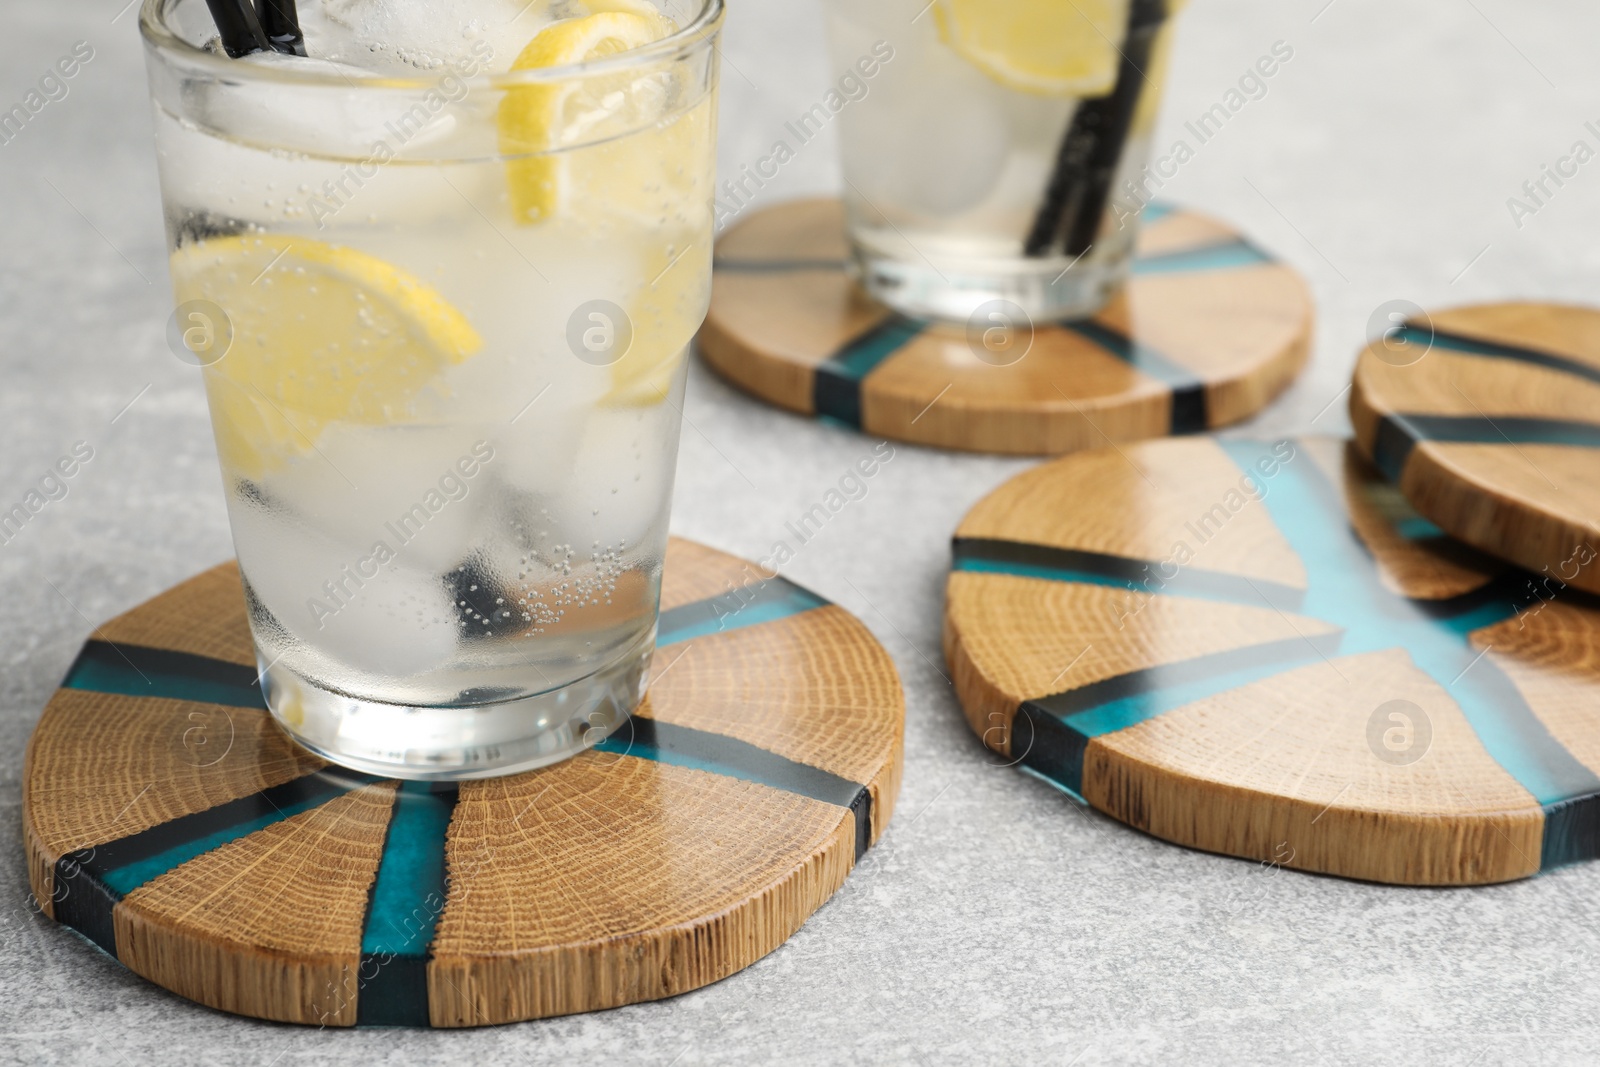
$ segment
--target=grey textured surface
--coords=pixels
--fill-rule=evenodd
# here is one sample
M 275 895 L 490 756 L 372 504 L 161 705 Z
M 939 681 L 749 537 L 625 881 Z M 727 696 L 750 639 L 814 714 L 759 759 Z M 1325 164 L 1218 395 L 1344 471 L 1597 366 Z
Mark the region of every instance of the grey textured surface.
M 896 657 L 908 696 L 906 779 L 895 824 L 842 890 L 787 945 L 743 973 L 686 997 L 598 1014 L 470 1032 L 321 1032 L 224 1017 L 147 985 L 28 906 L 17 813 L 23 746 L 40 710 L 89 628 L 231 553 L 198 374 L 168 354 L 162 336 L 168 296 L 142 64 L 132 12 L 118 0 L 4 0 L 0 108 L 8 108 L 77 40 L 91 42 L 96 58 L 0 154 L 0 503 L 9 508 L 75 440 L 91 442 L 96 457 L 0 556 L 0 1063 L 548 1063 L 951 1062 L 1452 1064 L 1596 1062 L 1600 865 L 1566 869 L 1515 885 L 1467 891 L 1411 891 L 1287 873 L 1166 846 L 1097 815 L 987 756 L 963 723 L 943 673 L 937 636 L 949 531 L 974 500 L 1026 464 L 900 448 L 892 464 L 791 563 L 788 574 L 859 613 Z M 1160 144 L 1170 141 L 1279 38 L 1296 56 L 1180 174 L 1167 195 L 1226 217 L 1306 271 L 1321 307 L 1314 370 L 1249 430 L 1268 433 L 1345 430 L 1342 387 L 1371 311 L 1394 297 L 1429 306 L 1514 295 L 1584 300 L 1600 271 L 1600 243 L 1579 239 L 1600 223 L 1600 163 L 1590 163 L 1518 229 L 1505 201 L 1580 138 L 1596 146 L 1600 9 L 1582 0 L 1196 0 L 1186 12 Z M 873 442 L 759 406 L 695 369 L 674 515 L 677 532 L 755 558 Z M 735 0 L 726 40 L 723 167 L 754 161 L 827 87 L 816 1 Z M 836 187 L 831 140 L 809 145 L 761 196 L 770 201 Z

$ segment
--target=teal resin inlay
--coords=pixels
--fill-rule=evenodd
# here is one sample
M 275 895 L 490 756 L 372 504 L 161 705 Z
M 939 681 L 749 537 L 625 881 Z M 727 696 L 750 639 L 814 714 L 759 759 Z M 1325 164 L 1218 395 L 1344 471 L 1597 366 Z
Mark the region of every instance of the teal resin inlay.
M 456 802 L 456 788 L 406 780 L 398 788 L 362 938 L 361 951 L 366 955 L 422 956 L 431 942 L 445 903 L 445 840 Z
M 929 328 L 925 322 L 896 315 L 848 342 L 814 370 L 813 403 L 818 418 L 856 430 L 862 427 L 861 387 L 867 376 Z M 1059 324 L 1173 388 L 1176 395 L 1172 434 L 1200 432 L 1206 428 L 1202 387 L 1191 371 L 1178 365 L 1159 352 L 1089 319 Z M 1134 258 L 1130 267 L 1133 276 L 1145 276 L 1229 270 L 1274 263 L 1273 259 L 1244 239 L 1238 238 L 1206 246 Z M 727 269 L 778 273 L 784 260 L 729 262 Z M 1155 223 L 1176 211 L 1172 205 L 1152 202 L 1140 214 L 1145 225 Z M 795 261 L 795 269 L 819 269 L 815 261 Z
M 1485 601 L 1467 614 L 1441 619 L 1383 587 L 1368 552 L 1355 534 L 1333 487 L 1305 456 L 1284 466 L 1265 502 L 1272 519 L 1307 568 L 1309 583 L 1304 614 L 1344 628 L 1343 657 L 1403 647 L 1415 665 L 1450 693 L 1489 754 L 1543 806 L 1600 790 L 1600 780 L 1554 740 L 1504 673 L 1466 639 L 1471 632 L 1515 616 L 1517 606 L 1510 599 Z M 1249 471 L 1267 449 L 1252 442 L 1218 442 L 1243 470 Z
M 719 596 L 661 612 L 656 647 L 665 647 L 697 638 L 742 629 L 775 621 L 828 605 L 827 601 L 806 589 L 778 577 L 771 577 Z
M 1133 261 L 1131 271 L 1134 276 L 1149 276 L 1165 274 L 1234 269 L 1273 263 L 1272 259 L 1259 249 L 1242 238 L 1213 245 L 1138 258 Z
M 430 1026 L 427 971 L 429 952 L 447 897 L 446 841 L 459 793 L 455 783 L 399 782 L 363 928 L 357 988 L 358 1025 Z M 195 858 L 382 779 L 330 768 L 151 828 L 128 837 L 66 855 L 57 863 L 56 882 L 66 890 L 57 904 L 57 918 L 115 955 L 112 909 L 123 896 Z M 865 786 L 732 738 L 634 717 L 627 741 L 613 736 L 596 748 L 758 783 L 848 808 L 855 816 L 858 860 L 870 840 L 870 794 Z M 253 668 L 199 656 L 91 640 L 69 673 L 63 688 L 265 709 Z M 774 578 L 662 613 L 659 646 L 770 623 L 826 605 L 828 601 L 782 578 Z
M 1543 868 L 1592 855 L 1600 848 L 1600 830 L 1588 810 L 1600 791 L 1600 778 L 1568 752 L 1549 732 L 1505 673 L 1470 640 L 1470 634 L 1515 616 L 1526 598 L 1515 575 L 1491 581 L 1478 590 L 1442 601 L 1412 600 L 1385 589 L 1367 549 L 1354 530 L 1338 489 L 1304 454 L 1282 467 L 1262 505 L 1307 569 L 1308 585 L 1299 614 L 1331 624 L 1337 631 L 1299 642 L 1278 642 L 1151 668 L 1027 702 L 1020 708 L 1013 744 L 1026 747 L 1018 759 L 1080 797 L 1084 748 L 1090 739 L 1122 730 L 1181 706 L 1323 660 L 1398 649 L 1452 697 L 1487 752 L 1546 812 Z M 1441 533 L 1391 493 L 1382 501 L 1396 529 L 1409 540 L 1430 540 Z M 1243 472 L 1250 472 L 1271 447 L 1258 442 L 1218 441 Z M 1077 575 L 1066 569 L 1032 568 L 1036 577 L 1110 586 L 1102 574 Z M 1156 595 L 1175 595 L 1176 590 L 1148 589 Z M 1014 568 L 993 567 L 994 572 L 1024 573 Z

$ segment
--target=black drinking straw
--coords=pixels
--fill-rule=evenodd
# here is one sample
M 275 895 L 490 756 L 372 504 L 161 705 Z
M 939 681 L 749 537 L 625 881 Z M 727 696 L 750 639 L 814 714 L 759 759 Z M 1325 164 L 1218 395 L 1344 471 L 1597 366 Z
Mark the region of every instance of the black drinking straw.
M 248 0 L 207 0 L 207 5 L 217 26 L 224 50 L 228 56 L 234 58 L 266 51 L 291 52 L 295 50 L 286 43 L 279 45 L 268 32 L 259 16 Z M 290 18 L 295 23 L 293 34 L 297 42 L 300 36 L 291 0 L 275 0 L 288 5 Z
M 1132 0 L 1116 83 L 1110 96 L 1084 101 L 1078 106 L 1064 136 L 1044 198 L 1025 243 L 1025 254 L 1033 258 L 1048 255 L 1063 229 L 1067 230 L 1066 254 L 1079 255 L 1087 251 L 1096 236 L 1142 89 L 1155 35 L 1166 13 L 1164 0 Z
M 1073 193 L 1078 190 L 1095 140 L 1095 132 L 1104 121 L 1100 113 L 1101 100 L 1085 100 L 1078 105 L 1063 137 L 1055 166 L 1046 187 L 1044 199 L 1036 215 L 1025 244 L 1025 254 L 1030 257 L 1044 257 L 1050 253 Z
M 256 0 L 256 11 L 263 28 L 269 39 L 278 51 L 302 56 L 306 55 L 303 35 L 299 25 L 295 0 Z

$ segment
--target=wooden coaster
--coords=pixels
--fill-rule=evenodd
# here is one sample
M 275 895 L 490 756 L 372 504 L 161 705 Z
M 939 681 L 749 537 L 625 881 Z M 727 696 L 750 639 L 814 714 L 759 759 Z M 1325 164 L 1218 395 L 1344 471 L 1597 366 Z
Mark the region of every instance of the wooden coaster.
M 334 768 L 289 743 L 260 703 L 238 572 L 231 562 L 188 581 L 99 629 L 44 712 L 28 748 L 24 780 L 24 831 L 33 890 L 44 912 L 84 935 L 140 975 L 198 1003 L 241 1014 L 305 1024 L 465 1027 L 586 1011 L 674 995 L 731 975 L 782 944 L 840 885 L 887 824 L 900 786 L 904 699 L 890 658 L 854 616 L 779 578 L 763 580 L 751 563 L 678 539 L 668 549 L 654 682 L 637 716 L 595 749 L 558 765 L 511 777 L 455 783 L 399 783 Z
M 832 199 L 791 202 L 753 215 L 730 229 L 718 242 L 711 305 L 698 345 L 707 363 L 736 385 L 773 404 L 906 442 L 961 450 L 1024 454 L 1063 453 L 1121 441 L 1205 431 L 1239 421 L 1257 412 L 1290 383 L 1305 362 L 1313 316 L 1310 293 L 1300 276 L 1218 222 L 1193 213 L 1154 206 L 1146 209 L 1131 282 L 1106 310 L 1091 320 L 1039 327 L 1011 342 L 1026 353 L 1004 367 L 977 357 L 980 345 L 961 324 L 936 326 L 897 315 L 865 296 L 846 275 L 847 248 L 841 204 Z
M 1406 885 L 1459 885 L 1505 881 L 1600 853 L 1600 599 L 1569 590 L 1554 596 L 1540 583 L 1440 535 L 1348 443 L 1326 439 L 1269 444 L 1195 439 L 1082 452 L 1012 478 L 970 512 L 956 534 L 945 622 L 945 650 L 969 723 L 989 747 L 1125 823 L 1175 843 L 1301 869 Z
M 1559 583 L 1600 594 L 1600 310 L 1535 303 L 1510 303 L 1461 308 L 1411 321 L 1369 346 L 1359 359 L 1351 394 L 1351 415 L 1360 445 L 1421 513 L 1451 535 Z

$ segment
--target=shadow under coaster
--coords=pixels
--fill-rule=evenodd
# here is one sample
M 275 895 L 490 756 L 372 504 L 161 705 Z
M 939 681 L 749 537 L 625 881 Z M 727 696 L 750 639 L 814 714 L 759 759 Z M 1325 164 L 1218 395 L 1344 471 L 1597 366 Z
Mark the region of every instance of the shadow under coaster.
M 759 212 L 729 229 L 717 243 L 711 307 L 697 344 L 705 360 L 724 378 L 771 404 L 905 442 L 959 450 L 1023 454 L 1064 453 L 1121 441 L 1203 432 L 1242 420 L 1260 410 L 1292 381 L 1304 363 L 1314 314 L 1304 279 L 1226 226 L 1196 213 L 1154 205 L 1144 211 L 1131 281 L 1106 309 L 1092 319 L 1037 327 L 1022 358 L 1003 366 L 979 359 L 963 325 L 932 325 L 895 314 L 863 294 L 846 273 L 847 248 L 841 204 L 831 199 L 790 202 Z
M 900 787 L 904 699 L 890 658 L 853 615 L 780 578 L 761 580 L 751 564 L 691 542 L 673 540 L 666 559 L 655 679 L 639 713 L 598 747 L 553 767 L 504 778 L 452 783 L 397 782 L 337 769 L 291 744 L 262 705 L 238 572 L 231 562 L 193 578 L 97 630 L 44 712 L 29 745 L 24 776 L 24 833 L 33 890 L 44 912 L 75 929 L 141 976 L 207 1006 L 268 1019 L 320 1025 L 475 1026 L 598 1009 L 678 994 L 731 975 L 779 946 L 839 887 L 887 824 Z
M 1552 582 L 1600 594 L 1600 310 L 1538 303 L 1511 303 L 1462 307 L 1407 323 L 1369 346 L 1360 357 L 1352 388 L 1351 413 L 1359 445 L 1420 512 L 1453 536 L 1541 575 Z
M 1346 441 L 1321 439 L 1263 443 L 1193 439 L 1084 452 L 1023 472 L 978 504 L 958 527 L 947 591 L 945 650 L 969 723 L 991 749 L 1121 821 L 1177 844 L 1313 871 L 1404 885 L 1460 885 L 1506 881 L 1600 852 L 1600 599 L 1569 590 L 1553 599 L 1538 580 L 1451 540 L 1412 509 Z

